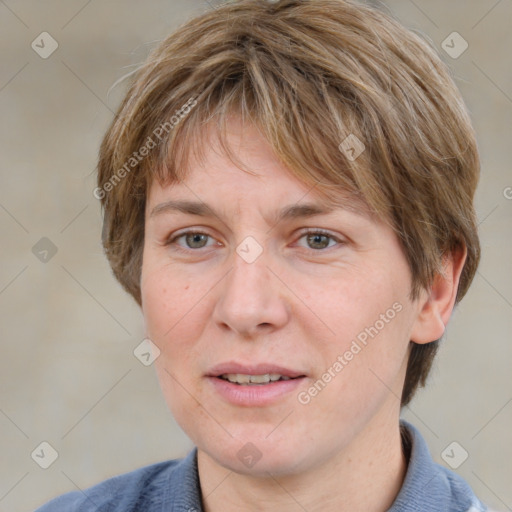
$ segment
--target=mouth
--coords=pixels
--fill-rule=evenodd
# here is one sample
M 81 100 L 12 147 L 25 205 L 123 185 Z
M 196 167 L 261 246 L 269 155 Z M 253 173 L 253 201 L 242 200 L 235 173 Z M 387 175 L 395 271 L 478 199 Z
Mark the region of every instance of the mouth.
M 264 385 L 268 384 L 272 382 L 285 381 L 295 379 L 301 377 L 291 377 L 274 373 L 269 374 L 269 373 L 257 375 L 243 374 L 237 374 L 232 373 L 228 374 L 223 374 L 217 377 L 231 383 L 240 385 L 244 386 L 249 385 Z
M 234 405 L 248 407 L 261 407 L 273 404 L 292 396 L 297 387 L 303 385 L 306 374 L 300 371 L 265 363 L 250 365 L 244 365 L 236 363 L 226 363 L 214 367 L 207 376 L 215 393 L 223 399 Z
M 245 385 L 262 385 L 274 382 L 294 379 L 307 376 L 303 372 L 270 363 L 260 363 L 247 365 L 234 362 L 227 362 L 216 365 L 208 372 L 207 376 L 219 378 L 236 384 Z

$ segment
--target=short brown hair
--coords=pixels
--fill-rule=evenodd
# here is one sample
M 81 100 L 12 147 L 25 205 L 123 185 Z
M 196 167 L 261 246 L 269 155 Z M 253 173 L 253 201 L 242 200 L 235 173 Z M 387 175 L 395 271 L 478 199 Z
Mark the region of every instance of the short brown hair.
M 337 0 L 242 0 L 224 4 L 185 23 L 159 44 L 137 72 L 100 147 L 96 195 L 101 201 L 104 214 L 102 242 L 115 277 L 141 306 L 140 282 L 144 239 L 145 204 L 148 188 L 154 178 L 165 184 L 185 178 L 190 152 L 201 158 L 205 123 L 217 116 L 221 145 L 232 160 L 236 161 L 224 139 L 227 116 L 235 113 L 255 124 L 271 145 L 277 156 L 298 178 L 329 198 L 344 190 L 356 195 L 396 230 L 412 272 L 411 298 L 416 298 L 422 287 L 428 288 L 442 268 L 442 256 L 456 248 L 467 247 L 467 257 L 460 280 L 456 302 L 465 295 L 476 271 L 480 255 L 473 200 L 479 173 L 479 160 L 474 133 L 465 105 L 447 67 L 429 44 L 382 11 L 353 1 Z M 440 340 L 423 345 L 412 343 L 401 405 L 408 404 L 418 386 L 424 385 Z M 366 147 L 358 157 L 342 150 L 348 135 Z

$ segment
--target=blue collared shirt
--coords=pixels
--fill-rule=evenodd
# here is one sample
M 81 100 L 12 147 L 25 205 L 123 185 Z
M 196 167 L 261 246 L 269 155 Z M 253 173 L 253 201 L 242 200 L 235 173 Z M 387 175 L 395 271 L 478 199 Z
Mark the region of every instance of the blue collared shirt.
M 51 501 L 35 512 L 203 512 L 197 465 L 197 449 L 194 449 L 185 459 L 156 463 L 104 481 L 82 492 L 78 491 L 67 493 Z M 485 512 L 489 510 L 480 502 L 470 487 L 459 475 L 436 463 L 432 459 L 425 441 L 418 430 L 410 424 L 402 420 L 401 424 L 408 434 L 410 445 L 410 455 L 406 475 L 400 491 L 388 512 Z

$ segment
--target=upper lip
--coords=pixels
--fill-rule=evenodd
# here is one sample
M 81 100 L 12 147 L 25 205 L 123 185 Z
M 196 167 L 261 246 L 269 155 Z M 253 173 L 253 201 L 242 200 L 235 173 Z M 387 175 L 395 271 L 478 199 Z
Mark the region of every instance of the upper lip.
M 213 377 L 218 377 L 225 374 L 263 375 L 266 374 L 277 374 L 291 378 L 305 376 L 304 372 L 291 369 L 281 366 L 269 363 L 245 364 L 234 362 L 226 362 L 213 366 L 206 375 Z

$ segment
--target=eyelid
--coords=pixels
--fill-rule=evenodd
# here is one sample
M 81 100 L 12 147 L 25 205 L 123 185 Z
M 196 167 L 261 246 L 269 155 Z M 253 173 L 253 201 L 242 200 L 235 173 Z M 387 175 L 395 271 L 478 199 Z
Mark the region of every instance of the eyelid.
M 339 237 L 331 232 L 322 228 L 304 228 L 300 233 L 301 236 L 304 236 L 306 234 L 320 234 L 328 236 L 335 240 L 339 242 L 343 242 L 343 240 Z

